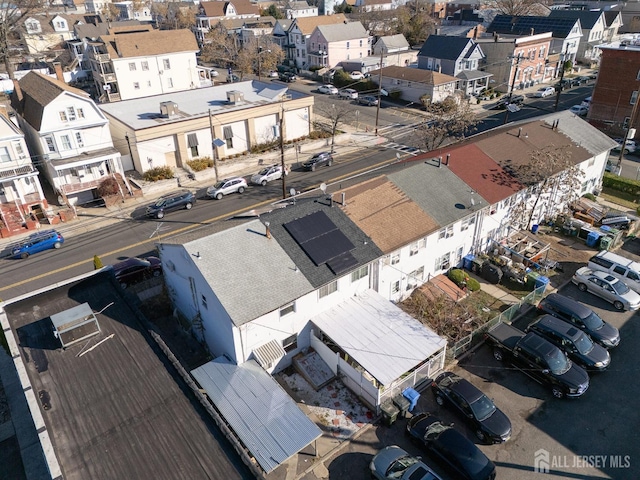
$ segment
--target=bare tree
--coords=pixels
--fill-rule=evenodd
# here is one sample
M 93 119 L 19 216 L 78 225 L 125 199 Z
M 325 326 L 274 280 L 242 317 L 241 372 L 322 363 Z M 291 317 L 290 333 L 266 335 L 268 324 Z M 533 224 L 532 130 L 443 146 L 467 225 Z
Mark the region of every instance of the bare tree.
M 552 213 L 558 213 L 579 197 L 580 188 L 584 174 L 580 168 L 571 160 L 571 155 L 568 147 L 557 147 L 550 145 L 532 153 L 530 161 L 513 171 L 519 181 L 527 186 L 526 198 L 517 204 L 510 210 L 509 219 L 513 225 L 523 228 L 529 228 L 535 216 L 537 221 Z
M 245 43 L 238 53 L 236 64 L 237 69 L 243 74 L 255 74 L 259 76 L 264 75 L 264 73 L 272 70 L 276 70 L 277 65 L 281 63 L 284 59 L 284 53 L 280 46 L 276 44 L 268 38 L 255 38 Z
M 410 2 L 395 10 L 396 16 L 396 28 L 394 33 L 403 34 L 410 46 L 423 43 L 429 35 L 435 32 L 435 22 L 432 16 L 432 5 L 426 3 Z
M 485 0 L 484 5 L 488 8 L 494 9 L 503 14 L 517 16 L 530 15 L 539 16 L 537 15 L 546 16 L 548 13 L 548 7 L 545 6 L 545 3 L 538 0 Z
M 204 44 L 201 50 L 202 54 L 202 59 L 206 62 L 210 62 L 223 67 L 235 67 L 237 63 L 239 51 L 240 50 L 235 38 L 229 35 L 226 28 L 221 22 L 212 27 L 205 36 Z
M 341 124 L 348 123 L 355 117 L 355 111 L 351 105 L 341 103 L 335 104 L 329 104 L 324 103 L 316 105 L 315 110 L 314 124 L 315 128 L 326 132 L 330 133 L 332 137 L 331 148 L 331 152 L 334 152 L 335 136 Z
M 19 44 L 20 40 L 20 29 L 23 28 L 23 19 L 35 13 L 42 11 L 46 4 L 39 0 L 13 0 L 0 3 L 0 61 L 4 64 L 6 71 L 10 78 L 13 78 L 13 65 L 10 60 L 11 50 Z
M 475 126 L 478 122 L 476 116 L 471 109 L 467 101 L 459 97 L 447 97 L 443 102 L 435 103 L 428 103 L 427 99 L 423 99 L 427 112 L 427 120 L 415 129 L 421 146 L 428 151 L 432 151 L 444 144 L 448 140 L 452 143 L 462 139 L 467 135 L 475 130 Z

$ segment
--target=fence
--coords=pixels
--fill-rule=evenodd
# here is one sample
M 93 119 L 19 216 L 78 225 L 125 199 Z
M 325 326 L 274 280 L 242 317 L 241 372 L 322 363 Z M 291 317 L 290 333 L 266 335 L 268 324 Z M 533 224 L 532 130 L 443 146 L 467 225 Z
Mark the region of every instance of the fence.
M 547 285 L 541 285 L 521 299 L 519 303 L 514 304 L 506 310 L 473 331 L 468 335 L 454 343 L 448 350 L 449 359 L 453 359 L 470 349 L 473 345 L 477 344 L 479 340 L 486 331 L 494 325 L 500 322 L 511 323 L 512 319 L 520 313 L 521 307 L 525 304 L 535 304 L 543 295 Z

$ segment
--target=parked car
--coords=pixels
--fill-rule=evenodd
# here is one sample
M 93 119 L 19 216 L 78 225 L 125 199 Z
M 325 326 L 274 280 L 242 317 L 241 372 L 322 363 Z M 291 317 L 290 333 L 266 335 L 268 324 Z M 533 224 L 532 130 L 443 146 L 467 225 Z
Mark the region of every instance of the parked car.
M 634 261 L 615 253 L 603 250 L 589 259 L 587 267 L 594 271 L 597 270 L 607 272 L 626 283 L 635 292 L 640 293 L 640 263 Z
M 510 99 L 508 94 L 499 99 L 494 108 L 501 109 L 506 109 L 508 104 L 516 105 L 520 106 L 520 105 L 524 104 L 525 98 L 523 95 L 511 95 Z
M 626 140 L 625 147 L 623 152 L 624 154 L 635 153 L 637 146 L 635 140 L 628 140 L 630 139 Z M 618 145 L 612 149 L 615 151 L 620 151 L 624 139 L 620 138 L 617 138 L 613 140 L 616 141 Z
M 603 347 L 594 342 L 586 333 L 574 326 L 562 320 L 551 315 L 542 315 L 533 323 L 527 327 L 527 332 L 532 331 L 544 338 L 565 352 L 572 361 L 589 371 L 603 371 L 609 366 L 611 358 L 608 351 Z
M 420 458 L 409 455 L 406 451 L 397 446 L 387 446 L 374 456 L 369 466 L 372 478 L 382 480 L 392 479 L 397 480 L 442 480 L 429 466 L 420 461 Z
M 620 337 L 618 329 L 605 321 L 589 308 L 582 304 L 568 297 L 556 293 L 552 293 L 542 299 L 538 305 L 538 312 L 550 314 L 568 322 L 582 330 L 586 333 L 596 342 L 606 348 L 612 348 L 618 345 L 620 341 Z
M 451 472 L 454 479 L 477 480 L 494 480 L 496 476 L 495 466 L 478 447 L 450 425 L 445 424 L 436 417 L 430 413 L 420 413 L 411 417 L 408 423 L 406 432 L 412 441 L 421 447 L 446 469 Z
M 234 177 L 222 180 L 207 188 L 207 197 L 219 200 L 225 195 L 236 193 L 242 194 L 246 190 L 247 186 L 246 180 L 241 177 Z
M 554 95 L 555 93 L 555 88 L 553 87 L 542 87 L 537 90 L 537 91 L 533 93 L 533 97 L 542 98 L 543 98 Z
M 555 83 L 554 88 L 555 86 L 555 91 L 561 91 L 570 88 L 572 85 L 570 80 L 568 79 L 564 79 Z
M 313 155 L 307 162 L 303 163 L 303 166 L 306 170 L 315 171 L 318 166 L 322 165 L 331 166 L 333 162 L 333 155 L 329 152 L 321 152 Z
M 358 99 L 358 93 L 357 91 L 353 89 L 348 88 L 346 89 L 340 90 L 339 95 L 340 98 L 353 99 Z
M 369 95 L 365 96 L 362 96 L 358 98 L 358 103 L 362 105 L 371 106 L 377 106 L 378 104 L 378 99 L 374 96 Z
M 334 86 L 330 84 L 325 84 L 327 85 L 323 85 L 318 88 L 318 92 L 324 94 L 333 95 L 338 94 L 338 89 Z
M 588 76 L 579 76 L 575 78 L 578 83 L 579 81 L 578 85 L 582 84 L 586 84 L 590 82 L 591 80 L 592 79 Z
M 227 75 L 227 83 L 235 83 L 240 81 L 240 77 L 235 74 L 230 74 L 232 75 Z
M 590 97 L 586 97 L 581 103 L 581 105 L 588 107 L 590 106 L 592 100 L 592 96 L 588 96 Z
M 593 294 L 600 297 L 609 302 L 618 310 L 637 310 L 640 306 L 640 295 L 632 290 L 622 281 L 608 273 L 600 271 L 594 271 L 586 267 L 581 267 L 575 273 L 572 278 L 572 282 L 577 285 L 580 290 L 584 292 L 588 291 Z
M 125 289 L 129 286 L 135 284 L 153 277 L 159 277 L 162 273 L 162 268 L 160 259 L 153 256 L 145 258 L 131 257 L 112 266 L 116 279 L 120 283 L 121 287 Z
M 296 75 L 291 72 L 283 72 L 279 74 L 279 78 L 280 80 L 288 83 L 295 82 L 297 79 Z
M 278 71 L 270 71 L 267 75 L 267 77 L 272 78 L 279 78 L 279 74 Z
M 253 184 L 265 186 L 269 181 L 277 180 L 282 178 L 282 165 L 275 164 L 264 168 L 257 173 L 252 176 L 250 180 Z M 285 170 L 285 176 L 287 173 Z
M 166 213 L 184 208 L 190 210 L 197 200 L 191 191 L 185 190 L 181 191 L 164 195 L 158 198 L 156 202 L 146 207 L 146 216 L 160 219 L 164 217 Z
M 622 168 L 622 167 L 617 165 L 613 163 L 609 160 L 607 160 L 607 162 L 605 166 L 605 171 L 620 176 Z
M 15 258 L 27 259 L 30 255 L 50 249 L 59 249 L 64 242 L 63 236 L 55 230 L 45 230 L 30 235 L 24 239 L 10 246 L 11 255 Z
M 467 380 L 451 372 L 443 372 L 436 379 L 432 381 L 431 385 L 436 401 L 440 405 L 450 405 L 471 426 L 479 440 L 489 443 L 501 443 L 507 441 L 511 435 L 511 423 L 507 416 L 483 393 Z
M 567 79 L 569 80 L 569 84 L 571 87 L 576 86 L 578 86 L 584 83 L 582 79 L 583 77 L 578 76 Z
M 365 76 L 362 72 L 358 71 L 354 71 L 349 74 L 351 79 L 354 80 L 361 80 L 365 78 Z
M 579 116 L 586 116 L 590 107 L 583 105 L 574 105 L 569 109 L 572 114 Z
M 550 385 L 553 397 L 560 398 L 566 397 L 575 398 L 582 396 L 587 390 L 589 386 L 589 376 L 583 368 L 571 362 L 563 351 L 543 338 L 533 332 L 525 333 L 510 325 L 500 322 L 492 327 L 486 334 L 486 338 L 489 344 L 493 346 L 493 354 L 495 359 L 501 362 L 505 360 L 531 378 L 539 383 Z

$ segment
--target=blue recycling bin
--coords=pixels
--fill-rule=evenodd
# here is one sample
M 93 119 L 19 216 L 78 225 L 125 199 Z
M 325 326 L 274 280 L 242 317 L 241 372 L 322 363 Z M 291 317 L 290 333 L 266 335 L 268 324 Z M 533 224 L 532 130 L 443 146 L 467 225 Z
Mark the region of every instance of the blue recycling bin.
M 538 276 L 535 280 L 535 284 L 534 284 L 536 289 L 539 287 L 545 286 L 546 287 L 549 283 L 549 278 L 545 276 Z
M 602 236 L 600 232 L 595 231 L 591 231 L 587 236 L 586 241 L 586 246 L 595 248 L 598 244 L 601 236 Z
M 402 393 L 402 394 L 410 403 L 408 410 L 409 412 L 413 411 L 417 403 L 420 396 L 420 393 L 415 390 L 416 389 L 410 388 L 406 388 Z
M 475 260 L 475 255 L 469 254 L 463 257 L 463 269 L 469 271 L 473 270 L 472 269 L 472 265 L 474 258 Z

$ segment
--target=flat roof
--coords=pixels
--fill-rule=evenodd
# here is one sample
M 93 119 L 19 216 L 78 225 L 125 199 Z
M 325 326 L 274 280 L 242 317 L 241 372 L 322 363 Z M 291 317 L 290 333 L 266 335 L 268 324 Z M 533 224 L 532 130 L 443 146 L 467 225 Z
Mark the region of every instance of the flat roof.
M 446 340 L 387 300 L 375 291 L 369 289 L 310 319 L 316 325 L 359 364 L 382 384 L 387 386 L 407 372 L 414 368 L 446 346 Z
M 281 95 L 286 94 L 293 100 L 312 96 L 292 90 L 285 86 L 269 82 L 247 81 L 171 93 L 98 105 L 103 112 L 136 130 L 154 127 L 209 116 L 209 110 L 213 115 L 248 109 L 269 104 L 281 103 Z M 169 118 L 161 117 L 160 112 L 160 106 L 161 102 L 171 102 L 178 105 L 178 112 Z M 227 95 L 228 91 L 236 91 L 242 93 L 245 100 L 236 104 L 228 102 Z
M 249 479 L 253 477 L 227 442 L 202 406 L 184 393 L 188 390 L 149 334 L 137 312 L 127 301 L 123 292 L 111 277 L 111 271 L 100 271 L 52 289 L 5 302 L 3 309 L 10 327 L 5 333 L 14 337 L 17 344 L 16 363 L 24 363 L 23 387 L 34 415 L 42 415 L 46 428 L 37 431 L 42 435 L 48 434 L 63 477 L 68 480 L 128 478 L 186 478 Z M 51 316 L 86 303 L 97 313 L 101 334 L 63 350 L 53 333 Z
M 233 364 L 223 356 L 191 371 L 196 381 L 202 386 L 213 403 L 266 473 L 270 472 L 322 435 L 321 430 L 301 411 L 293 400 L 274 379 L 253 360 L 248 361 L 240 365 Z

